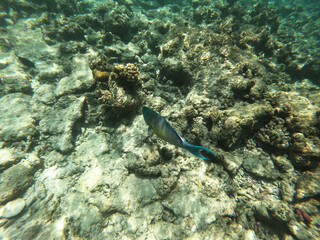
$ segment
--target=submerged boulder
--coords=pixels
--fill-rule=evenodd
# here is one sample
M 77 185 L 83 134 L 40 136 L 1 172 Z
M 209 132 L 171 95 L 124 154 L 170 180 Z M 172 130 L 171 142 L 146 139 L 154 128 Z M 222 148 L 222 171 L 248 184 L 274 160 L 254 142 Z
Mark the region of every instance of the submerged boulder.
M 33 176 L 34 170 L 31 166 L 28 165 L 21 162 L 21 163 L 18 164 L 6 170 L 2 173 L 1 172 L 0 183 L 0 204 L 4 203 L 13 199 L 23 193 L 33 184 L 34 180 Z
M 53 148 L 60 151 L 65 152 L 72 150 L 74 146 L 73 147 L 74 138 L 73 133 L 75 124 L 82 116 L 83 105 L 85 100 L 84 96 L 78 98 L 74 96 L 63 96 L 59 100 L 47 114 L 39 123 L 39 128 L 42 135 L 49 135 L 51 144 Z
M 4 141 L 8 141 L 26 139 L 27 137 L 35 135 L 37 133 L 36 128 L 36 122 L 31 112 L 29 103 L 31 98 L 30 96 L 25 94 L 19 93 L 14 93 L 3 96 L 0 100 L 0 119 L 1 117 L 0 126 L 0 138 Z

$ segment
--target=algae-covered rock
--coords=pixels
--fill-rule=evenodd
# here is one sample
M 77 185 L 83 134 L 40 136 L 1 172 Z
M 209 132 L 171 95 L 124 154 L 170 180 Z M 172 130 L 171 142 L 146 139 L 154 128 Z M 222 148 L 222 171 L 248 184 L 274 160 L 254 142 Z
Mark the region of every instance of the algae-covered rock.
M 267 131 L 265 137 L 258 135 L 261 140 L 269 142 L 278 148 L 287 149 L 289 148 L 289 158 L 295 166 L 302 167 L 311 167 L 316 166 L 319 159 L 320 149 L 319 151 L 320 142 L 318 138 L 320 132 L 319 127 L 319 113 L 320 109 L 318 104 L 313 104 L 313 102 L 307 98 L 300 95 L 296 92 L 290 91 L 292 92 L 279 92 L 275 97 L 279 114 L 284 115 L 281 117 L 276 117 L 261 131 Z
M 34 113 L 36 120 L 40 120 L 46 116 L 49 111 L 51 111 L 52 106 L 56 101 L 56 96 L 54 93 L 55 87 L 52 85 L 47 84 L 43 84 L 41 85 L 35 89 L 34 93 L 30 102 L 31 104 L 33 114 Z
M 284 173 L 289 175 L 293 173 L 294 172 L 294 168 L 289 159 L 288 159 L 283 156 L 275 156 L 273 155 L 271 156 L 273 161 L 279 170 Z
M 7 148 L 2 148 L 4 149 L 0 149 L 0 171 L 1 171 L 6 168 L 10 166 L 10 164 L 11 164 L 17 161 L 17 158 L 14 153 L 13 149 Z
M 4 93 L 6 94 L 14 92 L 20 92 L 24 93 L 29 94 L 32 92 L 31 85 L 27 76 L 20 74 L 16 73 L 16 74 L 9 76 L 7 76 L 3 77 L 2 82 L 2 83 L 4 87 Z
M 78 233 L 83 236 L 89 236 L 91 231 L 97 231 L 101 226 L 102 216 L 99 211 L 98 207 L 91 205 L 85 202 L 85 198 L 81 194 L 77 193 L 70 193 L 63 198 L 61 203 L 62 207 L 66 206 L 66 213 L 68 216 L 68 220 L 64 226 L 64 229 L 69 231 L 74 234 Z M 70 219 L 73 219 L 72 222 Z
M 281 201 L 268 201 L 270 202 L 264 201 L 257 201 L 255 202 L 254 203 L 254 210 L 257 215 L 265 221 L 275 221 L 281 224 L 289 223 L 294 217 L 294 214 L 292 210 L 289 206 L 288 203 Z
M 192 80 L 192 75 L 188 66 L 184 65 L 179 61 L 175 58 L 166 58 L 163 62 L 163 66 L 161 71 L 160 74 L 166 78 L 170 80 L 176 85 L 181 86 L 190 84 Z M 169 49 L 172 50 L 174 49 Z
M 252 174 L 259 177 L 264 178 L 275 180 L 279 177 L 279 173 L 277 169 L 274 166 L 273 162 L 270 157 L 263 152 L 257 151 L 251 152 L 253 151 L 245 151 L 245 155 L 244 159 L 243 164 L 244 169 L 251 174 Z
M 61 79 L 54 93 L 58 96 L 74 93 L 87 91 L 89 89 L 93 86 L 95 81 L 91 73 L 88 62 L 85 58 L 83 59 L 79 58 L 74 59 L 74 69 L 72 73 L 68 76 Z
M 76 123 L 82 116 L 82 112 L 83 106 L 85 99 L 84 97 L 64 96 L 59 99 L 59 100 L 40 122 L 39 127 L 41 134 L 50 136 L 50 141 L 53 148 L 65 152 L 70 151 L 73 147 L 73 143 L 74 139 L 73 135 L 74 127 Z
M 30 104 L 31 96 L 20 93 L 13 93 L 3 96 L 0 100 L 0 114 L 1 118 L 0 125 L 0 138 L 5 141 L 12 140 L 16 140 L 25 139 L 30 136 L 34 136 L 37 133 L 36 128 L 36 122 L 30 110 Z
M 108 11 L 104 13 L 103 20 L 103 25 L 106 30 L 110 31 L 114 34 L 117 35 L 123 39 L 127 37 L 131 33 L 129 32 L 134 31 L 134 27 L 133 22 L 129 20 L 133 18 L 133 13 L 129 11 L 129 9 L 122 5 L 123 6 L 117 5 L 116 4 L 112 10 L 113 11 Z
M 237 144 L 241 144 L 263 125 L 271 116 L 273 111 L 271 106 L 267 104 L 266 105 L 256 104 L 251 105 L 245 105 L 247 106 L 238 105 L 233 109 L 224 111 L 223 114 L 225 114 L 223 126 L 220 132 L 219 137 L 219 142 L 223 147 L 228 148 L 234 148 Z
M 268 207 L 268 211 L 271 217 L 275 219 L 274 220 L 287 223 L 291 221 L 294 217 L 294 214 L 288 203 L 281 201 L 275 201 L 271 203 L 270 203 Z
M 223 192 L 218 193 L 215 197 L 212 197 L 200 194 L 196 191 L 197 187 L 196 187 L 193 182 L 189 189 L 186 189 L 187 186 L 185 180 L 187 179 L 180 179 L 179 184 L 169 197 L 163 201 L 163 206 L 167 209 L 173 212 L 174 216 L 179 219 L 189 217 L 192 222 L 193 229 L 198 229 L 211 224 L 215 222 L 219 217 L 224 216 L 228 216 L 233 215 L 235 210 L 233 202 L 229 200 L 228 196 Z M 213 192 L 218 191 L 219 185 L 214 189 L 209 189 Z M 202 188 L 202 184 L 198 184 L 198 191 Z M 206 183 L 203 183 L 203 188 L 205 188 Z M 183 192 L 187 190 L 187 194 Z
M 44 162 L 45 166 L 50 167 L 51 167 L 55 165 L 62 165 L 66 164 L 66 157 L 62 154 L 59 152 L 55 150 L 54 150 L 50 152 L 43 158 L 45 159 Z
M 33 97 L 33 101 L 39 102 L 43 103 L 47 105 L 51 105 L 56 102 L 56 97 L 54 93 L 54 86 L 47 84 L 41 84 L 35 91 Z
M 287 179 L 287 177 L 281 181 L 280 184 L 280 193 L 283 200 L 288 202 L 292 202 L 296 193 L 295 187 L 295 183 L 296 179 L 292 178 Z
M 152 184 L 149 179 L 143 179 L 136 177 L 133 175 L 129 175 L 125 180 L 120 188 L 116 194 L 114 200 L 117 199 L 114 203 L 116 206 L 116 208 L 129 213 L 135 211 L 141 205 L 147 205 L 156 200 L 159 199 L 156 190 Z
M 32 185 L 34 181 L 33 174 L 35 170 L 34 168 L 30 166 L 23 163 L 18 163 L 20 164 L 15 165 L 1 173 L 0 190 L 0 204 L 4 203 L 13 199 L 20 196 L 22 194 Z
M 220 152 L 215 152 L 220 155 L 217 158 L 216 162 L 218 163 L 222 163 L 224 167 L 227 171 L 233 175 L 235 175 L 240 167 L 241 167 L 243 163 L 243 159 L 228 152 L 222 152 L 218 151 Z
M 306 172 L 302 174 L 299 178 L 297 182 L 296 191 L 296 198 L 300 200 L 305 198 L 312 197 L 316 196 L 320 194 L 320 184 L 319 186 L 320 178 L 320 172 L 319 170 L 315 172 Z

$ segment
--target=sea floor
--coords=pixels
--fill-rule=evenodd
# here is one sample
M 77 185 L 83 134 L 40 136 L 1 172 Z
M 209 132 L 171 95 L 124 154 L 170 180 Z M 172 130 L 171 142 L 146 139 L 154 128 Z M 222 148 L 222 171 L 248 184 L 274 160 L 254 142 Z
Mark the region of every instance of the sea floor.
M 106 1 L 20 1 L 0 2 L 0 214 L 0 239 L 221 239 L 320 239 L 320 57 L 320 10 L 315 1 L 232 1 L 142 1 L 138 0 Z M 141 111 L 143 106 L 147 106 L 162 115 L 182 137 L 192 144 L 206 147 L 218 154 L 206 161 L 149 133 Z

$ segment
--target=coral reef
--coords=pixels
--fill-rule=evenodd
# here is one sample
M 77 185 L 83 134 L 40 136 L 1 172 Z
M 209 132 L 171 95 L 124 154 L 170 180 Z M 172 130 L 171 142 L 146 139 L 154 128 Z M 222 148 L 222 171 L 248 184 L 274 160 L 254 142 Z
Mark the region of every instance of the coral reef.
M 34 1 L 17 0 L 0 2 L 0 179 L 0 239 L 316 239 L 320 237 L 319 187 L 320 175 L 320 160 L 319 13 L 319 3 L 311 0 L 287 1 L 249 1 L 243 0 L 211 1 L 123 0 L 90 1 L 58 0 Z M 207 147 L 218 154 L 212 161 L 204 161 L 148 133 L 141 111 L 142 106 L 148 106 L 161 114 L 189 143 Z

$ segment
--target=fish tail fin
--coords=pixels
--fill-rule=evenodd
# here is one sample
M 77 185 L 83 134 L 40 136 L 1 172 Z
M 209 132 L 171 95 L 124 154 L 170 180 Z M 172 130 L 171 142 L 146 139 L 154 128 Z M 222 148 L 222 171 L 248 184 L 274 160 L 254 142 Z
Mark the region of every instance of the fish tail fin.
M 205 151 L 211 153 L 215 157 L 218 155 L 209 149 L 201 146 L 197 146 L 190 144 L 189 143 L 185 141 L 184 144 L 183 148 L 187 150 L 192 153 L 192 154 L 205 160 L 210 160 L 210 159 L 202 155 L 201 151 Z

